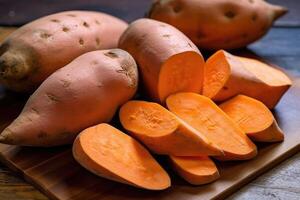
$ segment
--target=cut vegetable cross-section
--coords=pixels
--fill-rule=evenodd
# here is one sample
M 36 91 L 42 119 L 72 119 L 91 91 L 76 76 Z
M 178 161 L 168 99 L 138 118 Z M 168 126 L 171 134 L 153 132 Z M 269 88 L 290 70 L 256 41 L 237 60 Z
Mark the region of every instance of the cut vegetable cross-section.
M 149 149 L 158 154 L 163 154 L 181 156 L 219 155 L 222 155 L 222 151 L 199 132 L 191 127 L 159 104 L 143 101 L 129 101 L 120 108 L 120 120 L 124 128 L 130 132 L 135 137 L 147 146 Z
M 252 140 L 262 142 L 275 142 L 282 141 L 284 138 L 283 132 L 279 127 L 274 117 L 269 109 L 261 102 L 257 100 L 247 96 L 243 95 L 239 95 L 221 104 L 220 107 L 229 117 L 233 119 Z
M 243 160 L 250 159 L 257 155 L 257 151 L 256 146 L 252 143 L 243 131 L 239 128 L 237 124 L 233 121 L 212 101 L 208 98 L 204 96 L 194 93 L 178 93 L 168 97 L 166 101 L 168 109 L 175 114 L 183 120 L 188 124 L 200 132 L 211 141 L 223 150 L 225 155 L 223 156 L 219 156 L 218 159 L 225 160 Z
M 220 177 L 220 175 L 216 166 L 212 160 L 208 157 L 206 156 L 190 157 L 186 157 L 170 156 L 170 160 L 175 171 L 184 179 L 191 184 L 195 185 L 199 185 L 206 184 L 212 182 L 216 180 Z
M 95 174 L 102 177 L 119 182 L 150 190 L 162 190 L 168 188 L 170 185 L 170 179 L 168 175 L 161 166 L 160 166 L 146 149 L 134 139 L 115 128 L 107 124 L 103 123 L 87 129 L 80 133 L 80 134 L 76 139 L 73 146 L 73 154 L 75 159 L 84 167 Z
M 243 94 L 261 101 L 270 109 L 274 108 L 284 93 L 288 90 L 292 83 L 290 79 L 282 72 L 264 63 L 254 59 L 235 56 L 225 51 L 221 50 L 211 56 L 207 61 L 204 67 L 204 72 L 203 95 L 207 96 L 215 101 L 224 101 L 239 94 Z

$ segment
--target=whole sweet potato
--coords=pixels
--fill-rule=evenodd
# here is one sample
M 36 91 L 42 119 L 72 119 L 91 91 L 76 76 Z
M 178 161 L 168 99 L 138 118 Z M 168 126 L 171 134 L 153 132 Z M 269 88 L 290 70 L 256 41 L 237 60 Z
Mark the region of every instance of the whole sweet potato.
M 47 78 L 29 99 L 21 113 L 0 135 L 0 142 L 9 144 L 13 144 L 27 146 L 53 146 L 72 143 L 78 133 L 86 128 L 102 122 L 106 122 L 110 121 L 118 107 L 130 99 L 136 92 L 138 77 L 136 64 L 132 57 L 125 51 L 118 49 L 100 50 L 87 53 L 77 58 L 69 64 L 55 72 Z
M 270 4 L 262 0 L 156 0 L 149 14 L 151 18 L 168 23 L 176 27 L 184 33 L 201 49 L 231 49 L 243 47 L 255 41 L 265 35 L 275 20 L 286 13 L 287 9 L 280 6 Z
M 107 14 L 97 12 L 81 11 L 68 11 L 47 16 L 34 21 L 20 28 L 11 34 L 0 46 L 0 83 L 13 90 L 18 91 L 30 91 L 34 89 L 51 74 L 56 70 L 64 66 L 80 55 L 90 51 L 102 49 L 116 48 L 120 36 L 127 27 L 127 23 Z

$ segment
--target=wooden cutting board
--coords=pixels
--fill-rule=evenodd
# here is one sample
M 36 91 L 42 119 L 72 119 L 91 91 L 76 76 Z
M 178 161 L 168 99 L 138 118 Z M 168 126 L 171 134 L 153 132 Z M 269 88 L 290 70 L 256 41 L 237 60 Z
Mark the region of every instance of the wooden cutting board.
M 47 195 L 50 199 L 67 200 L 90 200 L 99 199 L 103 200 L 138 199 L 174 200 L 219 199 L 224 198 L 242 186 L 262 173 L 300 150 L 300 78 L 294 78 L 293 85 L 283 98 L 274 111 L 274 113 L 281 127 L 285 133 L 285 141 L 281 143 L 259 145 L 259 154 L 255 159 L 248 161 L 242 161 L 217 163 L 220 170 L 221 178 L 216 182 L 202 186 L 192 186 L 186 183 L 169 169 L 165 162 L 165 158 L 161 157 L 158 158 L 166 169 L 169 171 L 172 178 L 172 187 L 164 191 L 148 191 L 117 183 L 95 176 L 84 169 L 73 160 L 70 146 L 55 148 L 40 148 L 18 147 L 7 145 L 0 145 L 0 160 L 12 169 L 17 172 Z M 0 132 L 20 111 L 26 97 L 13 94 L 5 93 L 0 87 Z

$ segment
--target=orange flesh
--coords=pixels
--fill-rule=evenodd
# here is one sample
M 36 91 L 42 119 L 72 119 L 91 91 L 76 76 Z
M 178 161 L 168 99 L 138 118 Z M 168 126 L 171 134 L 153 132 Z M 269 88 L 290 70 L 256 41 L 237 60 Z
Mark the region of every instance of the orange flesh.
M 274 118 L 270 110 L 261 102 L 255 99 L 248 97 L 244 95 L 239 95 L 221 104 L 220 107 L 226 114 L 230 117 L 242 128 L 244 132 L 248 133 L 252 133 L 261 131 L 269 127 L 270 127 L 274 120 Z
M 231 155 L 235 156 L 231 159 L 247 159 L 256 155 L 256 148 L 254 144 L 248 139 L 243 131 L 216 105 L 208 98 L 194 93 L 178 93 L 167 98 L 167 106 L 169 110 L 178 116 L 205 136 L 211 141 L 218 146 L 224 151 L 225 157 Z
M 82 152 L 81 155 L 79 153 L 74 156 L 84 167 L 89 168 L 84 161 L 88 160 L 96 166 L 91 171 L 101 176 L 121 182 L 152 190 L 164 189 L 170 186 L 170 180 L 168 175 L 158 163 L 154 159 L 148 151 L 134 139 L 115 128 L 107 124 L 101 124 L 87 129 L 82 132 L 78 138 Z M 74 152 L 81 152 L 75 147 Z M 107 174 L 109 171 L 115 178 Z
M 214 174 L 217 170 L 216 166 L 212 160 L 209 157 L 205 156 L 191 157 L 187 157 L 171 156 L 172 161 L 174 162 L 183 169 L 184 169 L 192 174 L 194 174 L 200 176 L 204 176 Z
M 276 142 L 284 140 L 284 135 L 282 131 L 279 127 L 277 123 L 270 110 L 261 102 L 253 98 L 242 95 L 239 95 L 221 104 L 220 108 L 243 129 L 252 140 L 260 142 Z
M 230 74 L 230 66 L 227 60 L 226 55 L 224 51 L 221 50 L 211 56 L 207 61 L 204 67 L 204 76 L 203 91 L 203 95 L 204 95 L 210 98 L 214 97 L 224 86 L 228 79 Z
M 195 52 L 186 52 L 173 56 L 165 62 L 160 71 L 159 77 L 158 88 L 159 97 L 162 103 L 171 94 L 179 92 L 193 92 L 200 93 L 202 88 L 203 76 L 203 70 L 204 62 L 202 57 Z
M 236 56 L 243 64 L 243 65 L 249 72 L 253 74 L 260 80 L 264 82 L 269 85 L 274 86 L 291 85 L 291 80 L 282 72 L 264 63 L 257 60 L 243 57 L 240 57 Z
M 126 103 L 126 105 L 121 107 L 120 114 L 120 119 L 123 125 L 126 124 L 126 129 L 136 133 L 139 133 L 154 136 L 162 136 L 171 133 L 177 129 L 179 125 L 178 120 L 170 113 L 164 108 L 158 104 L 154 103 L 147 102 L 141 101 L 130 101 Z
M 149 149 L 158 154 L 163 154 L 181 156 L 219 155 L 223 155 L 222 150 L 217 146 L 211 142 L 204 136 L 175 115 L 157 103 L 153 103 L 144 101 L 129 101 L 121 107 L 119 116 L 122 125 L 127 130 L 135 137 L 145 144 Z

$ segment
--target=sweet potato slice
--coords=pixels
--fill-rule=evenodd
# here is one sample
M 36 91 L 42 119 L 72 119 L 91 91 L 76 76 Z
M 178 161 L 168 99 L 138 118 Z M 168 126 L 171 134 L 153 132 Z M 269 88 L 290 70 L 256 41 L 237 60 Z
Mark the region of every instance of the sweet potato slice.
M 121 123 L 125 129 L 131 133 L 135 137 L 147 146 L 149 149 L 158 154 L 163 154 L 181 156 L 219 155 L 222 155 L 222 151 L 215 145 L 209 141 L 206 137 L 185 123 L 159 104 L 143 101 L 129 101 L 121 107 L 119 115 Z
M 242 129 L 253 141 L 264 142 L 275 142 L 282 141 L 284 138 L 283 132 L 279 127 L 274 117 L 269 109 L 261 102 L 257 100 L 247 96 L 243 95 L 239 95 L 221 104 L 220 108 L 239 125 Z
M 254 98 L 263 102 L 270 109 L 274 108 L 284 93 L 288 90 L 292 83 L 290 79 L 282 72 L 266 64 L 254 59 L 239 57 L 232 55 L 225 51 L 221 50 L 210 57 L 207 61 L 204 68 L 204 72 L 203 95 L 207 96 L 215 101 L 223 101 L 239 94 L 243 94 Z
M 175 114 L 187 123 L 200 132 L 223 150 L 225 156 L 219 156 L 218 159 L 225 160 L 244 160 L 253 158 L 257 153 L 256 147 L 236 123 L 229 118 L 215 103 L 208 98 L 204 96 L 194 93 L 178 93 L 168 97 L 166 101 L 168 109 Z
M 162 190 L 168 188 L 170 185 L 170 178 L 164 169 L 160 166 L 146 149 L 134 139 L 115 128 L 107 124 L 103 123 L 86 129 L 78 135 L 73 145 L 73 154 L 75 159 L 85 168 L 97 175 L 108 179 L 138 187 L 151 190 Z
M 176 172 L 184 179 L 191 184 L 195 185 L 199 185 L 206 184 L 212 182 L 216 180 L 220 177 L 220 175 L 217 168 L 215 164 L 209 157 L 205 156 L 192 157 L 188 157 L 170 156 L 170 159 L 173 167 Z
M 164 102 L 166 97 L 171 94 L 178 92 L 201 92 L 202 88 L 204 60 L 199 50 L 185 35 L 171 25 L 151 19 L 139 19 L 130 24 L 128 28 L 120 38 L 119 47 L 129 52 L 135 59 L 138 64 L 145 90 L 152 100 L 159 102 Z

